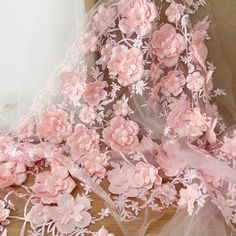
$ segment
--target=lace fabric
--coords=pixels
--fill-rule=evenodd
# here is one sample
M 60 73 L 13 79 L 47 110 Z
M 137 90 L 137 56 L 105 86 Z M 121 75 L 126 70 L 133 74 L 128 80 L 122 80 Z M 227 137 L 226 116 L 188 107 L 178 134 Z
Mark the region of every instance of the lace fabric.
M 225 95 L 225 90 L 212 86 L 215 66 L 207 60 L 208 52 L 205 42 L 208 38 L 209 18 L 197 14 L 205 8 L 207 12 L 212 12 L 214 2 L 187 0 L 154 2 L 150 0 L 111 1 L 99 1 L 87 16 L 87 25 L 84 32 L 74 42 L 68 52 L 65 60 L 52 75 L 36 98 L 29 115 L 15 124 L 9 131 L 1 137 L 0 154 L 0 185 L 3 195 L 0 205 L 0 219 L 2 235 L 7 235 L 6 227 L 12 217 L 24 221 L 21 234 L 25 236 L 27 223 L 31 226 L 30 235 L 43 235 L 50 232 L 53 236 L 68 235 L 86 235 L 113 236 L 103 227 L 92 227 L 100 224 L 111 214 L 125 235 L 186 235 L 235 235 L 234 225 L 236 221 L 236 183 L 235 159 L 236 153 L 236 132 L 232 126 L 226 131 L 226 125 L 231 125 L 233 118 L 234 100 L 220 99 Z M 165 215 L 165 210 L 173 207 L 178 208 L 175 216 L 163 229 L 152 232 L 147 231 L 150 225 Z M 23 217 L 14 217 L 14 206 L 10 200 L 11 196 L 26 199 Z M 232 116 L 225 123 L 212 100 L 219 96 L 220 103 Z M 106 205 L 103 209 L 97 209 L 92 203 L 92 192 L 98 195 Z M 32 185 L 28 187 L 23 184 L 31 174 L 34 180 Z M 228 66 L 224 64 L 220 73 L 228 71 Z M 223 55 L 216 49 L 215 54 L 218 59 Z M 78 192 L 74 190 L 79 184 L 83 188 Z M 216 38 L 211 40 L 217 45 L 220 39 Z M 232 90 L 229 90 L 229 98 L 233 97 Z

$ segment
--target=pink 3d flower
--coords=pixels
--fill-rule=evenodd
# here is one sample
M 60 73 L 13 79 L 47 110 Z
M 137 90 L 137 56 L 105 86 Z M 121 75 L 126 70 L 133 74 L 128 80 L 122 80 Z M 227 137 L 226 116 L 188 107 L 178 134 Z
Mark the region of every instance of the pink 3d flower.
M 70 152 L 72 157 L 74 161 L 77 161 L 80 157 L 88 152 L 92 149 L 99 149 L 99 134 L 93 129 L 89 129 L 82 124 L 77 124 L 79 125 L 76 125 L 74 133 L 67 139 L 67 144 L 70 148 Z
M 139 145 L 137 150 L 144 153 L 147 152 L 151 153 L 155 152 L 158 148 L 158 144 L 151 139 L 150 137 L 146 137 L 144 136 L 141 141 Z
M 192 5 L 193 4 L 193 0 L 185 0 L 185 1 L 188 5 Z
M 236 132 L 234 132 L 232 137 L 228 137 L 226 134 L 223 139 L 223 144 L 220 148 L 221 151 L 227 154 L 232 158 L 232 157 L 236 156 Z
M 202 193 L 198 185 L 196 184 L 190 184 L 192 185 L 187 185 L 187 187 L 186 189 L 182 188 L 180 191 L 180 198 L 178 202 L 178 206 L 183 207 L 187 207 L 189 215 L 192 215 L 193 213 L 194 205 L 198 199 L 198 198 L 202 196 Z
M 190 50 L 192 53 L 193 57 L 196 62 L 197 63 L 203 68 L 205 68 L 205 63 L 207 58 L 208 52 L 208 50 L 206 46 L 204 40 L 205 42 L 205 33 L 203 33 L 199 31 L 195 32 L 194 32 L 192 36 L 192 42 L 191 40 Z
M 181 16 L 181 14 L 179 10 L 177 5 L 175 3 L 171 3 L 173 4 L 169 4 L 171 5 L 166 9 L 165 14 L 167 17 L 169 22 L 172 23 L 176 23 L 180 20 Z
M 26 171 L 26 167 L 24 163 L 9 161 L 4 162 L 0 163 L 0 189 L 4 189 L 13 185 L 20 185 L 26 181 L 27 176 Z
M 118 100 L 113 106 L 114 114 L 117 116 L 122 116 L 124 117 L 131 113 L 132 111 L 129 106 L 126 100 L 122 99 L 123 100 Z
M 3 223 L 4 225 L 4 221 L 6 221 L 9 216 L 10 212 L 10 210 L 6 208 L 6 205 L 4 201 L 0 200 L 0 224 L 1 224 Z
M 169 96 L 172 94 L 175 96 L 177 96 L 184 91 L 183 90 L 182 88 L 184 84 L 185 85 L 186 82 L 184 77 L 181 71 L 170 71 L 166 76 L 162 77 L 161 82 L 161 91 L 165 96 Z
M 80 46 L 81 50 L 85 53 L 95 52 L 97 49 L 97 45 L 99 40 L 94 31 L 89 31 L 91 32 L 86 33 L 81 37 L 80 42 Z
M 90 107 L 85 104 L 86 105 L 83 105 L 81 110 L 79 112 L 79 117 L 82 122 L 86 124 L 90 124 L 95 120 L 97 116 L 95 111 L 93 107 Z
M 105 30 L 111 23 L 112 21 L 113 23 L 113 19 L 115 16 L 115 12 L 113 8 L 107 7 L 107 8 L 102 5 L 98 8 L 97 12 L 93 17 L 93 19 L 97 28 L 101 31 Z
M 176 28 L 170 24 L 164 24 L 160 29 L 154 32 L 152 37 L 151 44 L 153 49 L 152 50 L 153 53 L 161 63 L 165 64 L 167 67 L 171 67 L 176 65 L 177 64 L 179 60 L 180 54 L 184 52 L 186 48 L 186 41 L 182 35 L 176 32 Z
M 33 137 L 35 133 L 35 125 L 32 120 L 27 120 L 23 122 L 18 125 L 16 129 L 13 133 L 13 135 L 17 137 L 17 138 L 21 140 L 28 139 Z
M 134 121 L 128 120 L 122 117 L 114 117 L 110 122 L 110 126 L 104 129 L 103 134 L 104 141 L 110 144 L 112 149 L 115 151 L 129 150 L 134 149 L 138 146 L 139 141 L 137 136 L 139 129 L 138 125 Z
M 99 231 L 95 233 L 94 236 L 116 236 L 112 233 L 109 233 L 108 230 L 106 230 L 104 226 L 98 230 Z
M 189 101 L 183 100 L 181 100 L 171 105 L 171 112 L 168 117 L 167 121 L 167 125 L 174 130 L 174 132 L 180 135 L 181 136 L 190 136 L 194 137 L 199 136 L 203 134 L 203 132 L 207 130 L 207 119 L 206 115 L 201 113 L 200 109 L 197 107 L 190 109 L 190 105 Z
M 205 68 L 205 64 L 208 53 L 208 50 L 205 44 L 205 40 L 207 36 L 207 31 L 209 27 L 208 17 L 207 17 L 202 20 L 204 21 L 198 22 L 198 23 L 194 25 L 194 29 L 192 33 L 190 46 L 190 50 L 195 61 L 197 63 L 203 68 Z
M 67 193 L 57 198 L 57 206 L 52 207 L 48 208 L 48 214 L 49 216 L 55 223 L 57 230 L 64 235 L 68 235 L 74 232 L 76 228 L 84 228 L 90 225 L 92 219 L 91 215 L 88 211 L 91 207 L 91 205 L 90 200 L 86 197 L 81 197 L 78 195 L 75 200 L 70 194 Z
M 186 126 L 186 134 L 192 136 L 198 136 L 202 135 L 204 131 L 207 131 L 207 119 L 206 114 L 202 114 L 200 109 L 199 107 L 195 107 L 190 111 L 188 111 L 184 114 L 183 119 L 184 122 Z
M 127 34 L 133 34 L 134 32 L 141 36 L 145 36 L 146 35 L 151 31 L 152 27 L 152 23 L 155 19 L 157 17 L 157 13 L 156 8 L 154 3 L 148 1 L 136 0 L 130 0 L 122 9 L 121 16 L 124 17 L 120 20 L 119 25 L 119 29 L 120 27 L 121 31 Z
M 158 64 L 154 63 L 152 63 L 150 72 L 150 76 L 152 81 L 154 85 L 156 85 L 160 79 L 164 74 L 164 71 L 160 68 Z
M 48 110 L 41 113 L 39 117 L 39 122 L 37 126 L 37 133 L 39 137 L 54 143 L 60 143 L 66 139 L 72 132 L 72 126 L 68 120 L 69 116 L 68 115 L 64 110 L 60 109 L 56 109 L 52 110 Z
M 162 181 L 162 178 L 158 175 L 158 171 L 153 165 L 142 162 L 138 162 L 136 165 L 136 172 L 142 176 L 144 180 L 144 185 L 145 189 L 150 189 L 154 186 L 152 185 L 161 185 Z
M 88 152 L 88 153 L 81 157 L 80 162 L 80 163 L 84 170 L 87 175 L 91 176 L 95 175 L 101 178 L 105 177 L 106 169 L 105 167 L 108 165 L 108 157 L 104 154 L 100 153 L 100 151 L 96 149 L 93 149 Z
M 177 155 L 175 154 L 179 152 L 179 147 L 178 143 L 170 143 L 168 142 L 159 146 L 158 152 L 156 156 L 156 160 L 157 162 L 164 171 L 166 176 L 174 176 L 178 175 L 181 170 L 184 169 L 185 165 L 186 165 L 184 161 Z
M 112 49 L 114 46 L 115 42 L 111 41 L 113 42 L 106 42 L 105 46 L 101 49 L 101 58 L 104 63 L 107 64 L 110 59 L 111 54 L 112 50 Z
M 176 201 L 177 197 L 177 192 L 174 185 L 170 183 L 166 183 L 164 184 L 159 187 L 158 186 L 159 193 L 161 197 L 160 197 L 163 204 L 167 205 L 171 204 Z
M 34 205 L 28 213 L 27 215 L 27 219 L 30 223 L 33 228 L 42 225 L 46 224 L 50 219 L 47 211 L 48 207 L 43 205 L 42 203 L 36 203 L 38 204 Z
M 78 73 L 72 72 L 64 72 L 60 77 L 61 82 L 60 87 L 60 91 L 68 96 L 71 100 L 75 101 L 79 101 L 85 89 L 86 85 L 87 76 L 85 72 Z
M 117 76 L 117 79 L 119 83 L 123 86 L 128 86 L 142 79 L 144 71 L 143 64 L 143 55 L 141 51 L 137 48 L 133 48 L 129 49 L 129 48 L 123 45 L 118 45 L 120 46 L 113 47 L 108 65 L 109 73 L 113 76 Z
M 62 166 L 55 166 L 53 167 L 52 167 L 51 171 L 45 171 L 41 172 L 37 175 L 35 179 L 35 183 L 32 187 L 35 196 L 41 198 L 41 201 L 45 204 L 49 204 L 57 202 L 57 198 L 65 193 L 71 193 L 75 187 L 76 185 L 74 181 L 69 175 L 69 174 L 66 168 Z
M 127 164 L 123 164 L 125 165 L 120 168 L 116 168 L 108 172 L 108 180 L 110 183 L 109 187 L 109 191 L 114 194 L 123 194 L 128 197 L 137 197 L 139 193 L 139 189 L 144 185 L 144 177 L 139 173 L 137 173 L 135 167 L 132 166 Z
M 175 103 L 171 104 L 170 107 L 171 111 L 167 119 L 167 123 L 166 121 L 167 126 L 168 126 L 174 129 L 176 133 L 181 133 L 181 131 L 184 127 L 185 129 L 185 124 L 183 120 L 183 116 L 189 109 L 190 111 L 190 102 L 186 100 L 181 99 Z
M 194 72 L 194 73 L 187 76 L 186 80 L 187 84 L 187 88 L 191 90 L 192 91 L 199 91 L 202 87 L 203 89 L 204 83 L 205 85 L 205 80 L 203 76 L 202 76 L 200 72 Z
M 107 92 L 105 91 L 106 83 L 103 81 L 98 81 L 92 82 L 88 84 L 83 95 L 83 97 L 84 101 L 90 105 L 90 106 L 94 106 L 98 105 L 101 101 L 105 99 L 107 95 Z

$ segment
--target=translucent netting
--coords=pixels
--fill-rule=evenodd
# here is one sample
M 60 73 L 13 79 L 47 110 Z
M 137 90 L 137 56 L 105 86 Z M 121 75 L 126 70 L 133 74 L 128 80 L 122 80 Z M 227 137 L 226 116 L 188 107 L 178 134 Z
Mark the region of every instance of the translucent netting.
M 233 128 L 234 114 L 233 70 L 231 56 L 234 51 L 223 46 L 225 38 L 230 40 L 234 37 L 225 37 L 228 27 L 222 27 L 222 16 L 226 15 L 227 7 L 219 7 L 224 2 L 182 0 L 178 1 L 170 0 L 157 2 L 145 0 L 115 1 L 99 1 L 86 17 L 87 25 L 82 36 L 78 36 L 69 50 L 65 60 L 52 75 L 35 99 L 30 114 L 19 121 L 1 138 L 0 187 L 6 195 L 0 202 L 3 214 L 0 222 L 2 226 L 8 224 L 9 212 L 14 209 L 8 200 L 11 195 L 21 197 L 20 190 L 14 190 L 13 186 L 22 186 L 28 199 L 24 211 L 23 217 L 14 217 L 24 222 L 20 235 L 24 235 L 28 222 L 31 226 L 32 235 L 43 235 L 47 232 L 57 235 L 110 235 L 104 228 L 95 230 L 91 227 L 111 214 L 125 235 L 186 235 L 235 235 L 233 226 L 236 222 L 236 173 L 235 169 L 236 147 L 236 133 Z M 155 228 L 155 222 L 165 216 L 166 209 L 173 207 L 178 208 L 174 218 L 161 230 Z M 90 201 L 92 191 L 104 200 L 105 208 L 95 213 Z M 22 184 L 30 174 L 34 177 L 34 184 L 28 187 Z M 75 190 L 76 186 L 84 186 L 75 199 Z M 209 35 L 212 39 L 208 41 L 209 56 L 205 44 Z M 214 104 L 215 100 L 219 106 L 219 115 Z M 211 29 L 207 35 L 209 26 L 208 20 L 212 21 Z M 214 61 L 218 69 L 210 62 Z

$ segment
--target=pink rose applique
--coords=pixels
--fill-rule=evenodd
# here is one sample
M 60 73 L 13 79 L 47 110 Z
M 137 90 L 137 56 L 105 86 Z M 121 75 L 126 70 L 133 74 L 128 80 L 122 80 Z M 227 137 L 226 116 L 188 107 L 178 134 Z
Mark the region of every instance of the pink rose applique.
M 110 144 L 112 149 L 115 151 L 129 150 L 134 149 L 138 146 L 139 141 L 137 136 L 139 129 L 138 125 L 134 121 L 128 120 L 122 117 L 114 117 L 110 122 L 110 126 L 104 129 L 103 134 L 104 141 Z
M 68 120 L 69 116 L 64 110 L 60 109 L 56 109 L 54 110 L 48 110 L 41 113 L 39 117 L 39 122 L 37 126 L 37 132 L 40 138 L 44 138 L 44 139 L 54 143 L 60 143 L 66 139 L 72 132 L 72 126 Z
M 5 225 L 5 223 L 10 214 L 10 210 L 6 208 L 6 203 L 4 201 L 0 200 L 0 223 L 1 225 Z
M 186 41 L 183 36 L 179 33 L 176 32 L 176 28 L 170 24 L 164 24 L 160 29 L 154 32 L 152 37 L 151 44 L 153 49 L 152 50 L 153 53 L 161 63 L 165 64 L 167 67 L 171 67 L 176 65 L 177 64 L 179 60 L 180 54 L 184 52 L 186 48 Z
M 128 86 L 142 79 L 144 71 L 143 64 L 143 55 L 141 51 L 137 48 L 129 48 L 123 45 L 118 45 L 120 46 L 113 47 L 108 65 L 109 73 L 113 76 L 117 76 L 117 80 L 121 86 Z
M 41 201 L 45 204 L 49 204 L 57 202 L 57 198 L 65 193 L 71 193 L 75 187 L 76 185 L 73 179 L 70 177 L 68 172 L 66 168 L 62 166 L 55 166 L 53 167 L 52 167 L 51 171 L 44 171 L 38 174 L 35 179 L 35 183 L 32 187 L 35 196 L 41 198 Z
M 105 30 L 113 21 L 113 19 L 115 16 L 115 12 L 113 8 L 107 7 L 107 8 L 102 5 L 98 7 L 98 9 L 96 14 L 93 17 L 93 19 L 97 28 L 101 31 Z
M 99 40 L 94 31 L 89 31 L 91 32 L 86 33 L 81 37 L 80 42 L 80 46 L 81 50 L 85 53 L 95 52 L 97 49 L 97 45 L 99 41 Z
M 129 106 L 126 100 L 122 99 L 123 100 L 118 100 L 113 106 L 114 114 L 117 116 L 122 116 L 124 117 L 131 113 L 132 111 Z
M 124 17 L 120 20 L 119 25 L 119 29 L 120 27 L 121 31 L 127 34 L 133 34 L 134 32 L 141 36 L 145 36 L 146 35 L 151 31 L 152 27 L 152 23 L 155 19 L 157 16 L 157 11 L 155 6 L 154 3 L 148 1 L 136 0 L 130 0 L 122 9 L 121 16 Z
M 90 200 L 86 197 L 81 197 L 78 195 L 75 200 L 70 194 L 67 193 L 57 198 L 57 206 L 52 207 L 48 208 L 48 214 L 49 216 L 55 223 L 57 230 L 64 235 L 68 235 L 72 233 L 77 229 L 75 228 L 84 228 L 90 225 L 92 219 L 91 215 L 88 211 L 91 207 L 91 205 Z
M 80 157 L 88 152 L 92 149 L 99 149 L 99 134 L 93 129 L 89 129 L 82 124 L 77 124 L 79 125 L 76 125 L 74 133 L 67 139 L 67 144 L 70 148 L 70 152 L 72 157 L 74 161 L 77 161 Z
M 203 88 L 203 87 L 205 83 L 205 78 L 199 73 L 201 72 L 194 72 L 194 73 L 187 76 L 186 80 L 187 84 L 187 88 L 191 90 L 192 91 L 198 91 Z
M 190 184 L 192 185 L 187 185 L 187 187 L 186 189 L 182 188 L 180 191 L 180 198 L 178 202 L 178 206 L 182 207 L 187 207 L 189 215 L 192 215 L 193 213 L 194 206 L 197 200 L 202 196 L 202 192 L 200 190 L 199 186 L 196 184 Z
M 120 168 L 116 168 L 108 172 L 108 180 L 110 183 L 109 187 L 109 191 L 114 194 L 123 194 L 128 197 L 137 197 L 139 193 L 139 189 L 144 185 L 144 178 L 141 174 L 136 172 L 135 167 L 132 166 L 127 164 L 123 164 L 125 165 Z
M 26 181 L 27 176 L 26 171 L 26 167 L 24 163 L 9 161 L 4 162 L 0 163 L 0 189 L 4 189 L 13 185 L 20 185 Z
M 30 223 L 32 228 L 33 228 L 46 224 L 50 219 L 47 211 L 48 207 L 43 205 L 42 203 L 37 203 L 37 204 L 33 206 L 27 215 L 27 219 Z
M 60 77 L 61 82 L 60 87 L 60 91 L 65 94 L 73 101 L 79 101 L 85 89 L 86 85 L 87 76 L 85 72 L 76 73 L 74 72 L 64 72 Z
M 83 97 L 84 101 L 90 105 L 90 106 L 94 106 L 98 105 L 101 101 L 105 99 L 107 95 L 107 92 L 105 91 L 106 83 L 103 81 L 96 81 L 88 84 L 83 95 Z
M 136 165 L 136 172 L 142 176 L 144 180 L 144 187 L 147 189 L 151 189 L 155 183 L 156 186 L 157 185 L 161 185 L 162 181 L 162 178 L 158 175 L 158 171 L 153 165 L 142 162 L 138 162 Z
M 87 106 L 86 104 L 84 105 L 83 105 L 81 110 L 79 112 L 79 117 L 82 122 L 86 124 L 90 124 L 95 120 L 97 116 L 95 111 L 93 107 Z
M 95 174 L 97 176 L 101 178 L 105 177 L 106 169 L 105 167 L 108 165 L 108 157 L 104 154 L 100 153 L 100 151 L 96 149 L 93 149 L 88 152 L 88 153 L 81 157 L 80 162 L 80 163 L 84 170 L 87 175 L 92 176 Z
M 166 96 L 170 96 L 171 94 L 175 96 L 177 96 L 181 93 L 183 92 L 183 84 L 184 86 L 186 82 L 184 77 L 182 73 L 179 71 L 170 71 L 166 76 L 162 77 L 161 82 L 161 92 Z
M 173 4 L 169 4 L 171 5 L 166 9 L 165 14 L 167 17 L 169 22 L 172 23 L 176 23 L 180 20 L 181 16 L 181 14 L 179 10 L 177 5 L 175 3 L 171 3 Z

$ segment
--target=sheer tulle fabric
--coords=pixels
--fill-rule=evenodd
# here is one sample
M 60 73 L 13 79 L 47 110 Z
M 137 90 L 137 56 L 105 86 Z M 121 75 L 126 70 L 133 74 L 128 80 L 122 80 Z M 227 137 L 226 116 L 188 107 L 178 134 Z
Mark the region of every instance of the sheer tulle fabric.
M 0 131 L 6 131 L 23 116 L 28 113 L 35 98 L 35 94 L 39 93 L 39 89 L 41 88 L 52 72 L 64 58 L 67 50 L 74 40 L 75 36 L 84 28 L 85 5 L 83 0 L 63 1 L 37 1 L 31 2 L 27 1 L 15 2 L 1 1 L 0 18 L 2 33 L 0 49 L 2 53 L 0 59 L 1 73 L 0 110 L 1 108 L 0 117 Z

